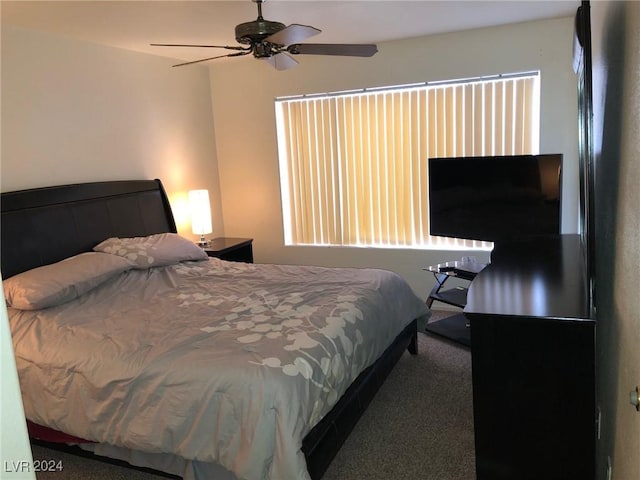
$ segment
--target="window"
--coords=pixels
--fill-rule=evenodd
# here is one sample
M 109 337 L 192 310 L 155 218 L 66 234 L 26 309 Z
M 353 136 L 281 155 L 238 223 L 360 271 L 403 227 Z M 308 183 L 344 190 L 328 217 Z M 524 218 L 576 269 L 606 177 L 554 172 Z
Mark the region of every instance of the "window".
M 276 113 L 285 239 L 286 245 L 328 245 L 425 248 L 488 248 L 486 243 L 429 236 L 427 163 L 428 157 L 537 154 L 539 139 L 539 72 L 387 88 L 276 99 Z

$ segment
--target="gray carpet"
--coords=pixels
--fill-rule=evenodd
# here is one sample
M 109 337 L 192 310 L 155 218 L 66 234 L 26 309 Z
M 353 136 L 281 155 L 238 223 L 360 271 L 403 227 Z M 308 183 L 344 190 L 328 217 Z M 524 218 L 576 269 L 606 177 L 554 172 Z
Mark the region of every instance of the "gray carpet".
M 429 335 L 419 334 L 419 356 L 404 354 L 384 384 L 324 475 L 323 480 L 399 480 L 410 479 L 433 480 L 474 480 L 475 476 L 470 352 L 468 348 Z M 163 477 L 62 453 L 35 445 L 32 451 L 35 459 L 62 459 L 64 467 L 63 472 L 37 474 L 38 480 L 75 480 L 79 479 L 106 480 L 149 480 Z M 446 316 L 455 312 L 433 312 L 437 317 Z

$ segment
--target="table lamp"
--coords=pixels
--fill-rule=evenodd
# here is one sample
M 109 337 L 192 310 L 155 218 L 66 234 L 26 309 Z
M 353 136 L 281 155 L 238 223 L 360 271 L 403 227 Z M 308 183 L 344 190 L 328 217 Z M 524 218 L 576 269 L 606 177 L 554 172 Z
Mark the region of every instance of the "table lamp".
M 209 198 L 208 190 L 204 189 L 200 189 L 198 190 L 191 190 L 188 192 L 190 213 L 191 217 L 192 231 L 195 234 L 200 235 L 200 240 L 196 243 L 202 247 L 206 247 L 209 243 L 204 236 L 212 232 L 211 212 Z

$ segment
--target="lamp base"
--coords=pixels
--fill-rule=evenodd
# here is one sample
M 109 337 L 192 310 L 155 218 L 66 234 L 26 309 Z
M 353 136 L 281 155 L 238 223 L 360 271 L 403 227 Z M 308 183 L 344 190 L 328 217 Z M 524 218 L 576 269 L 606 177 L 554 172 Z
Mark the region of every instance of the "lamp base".
M 202 248 L 205 248 L 209 246 L 210 245 L 210 241 L 206 239 L 204 235 L 201 235 L 201 236 L 198 242 L 195 243 Z

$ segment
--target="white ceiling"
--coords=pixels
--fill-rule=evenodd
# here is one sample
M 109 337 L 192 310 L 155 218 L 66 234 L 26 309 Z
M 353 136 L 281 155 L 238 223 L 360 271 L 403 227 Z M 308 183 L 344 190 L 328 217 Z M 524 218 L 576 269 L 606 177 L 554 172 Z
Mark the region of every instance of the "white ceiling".
M 1 0 L 2 24 L 18 26 L 136 51 L 188 61 L 213 55 L 211 49 L 152 47 L 148 43 L 174 43 L 236 45 L 233 28 L 240 23 L 255 20 L 257 16 L 257 5 L 249 0 L 215 1 L 90 1 L 86 0 L 64 1 L 11 1 Z M 581 2 L 556 0 L 518 1 L 451 0 L 447 1 L 424 0 L 402 1 L 364 0 L 346 1 L 319 0 L 268 0 L 263 5 L 263 18 L 287 24 L 298 23 L 321 28 L 322 33 L 310 39 L 308 43 L 376 43 L 389 40 L 548 18 L 573 16 Z

